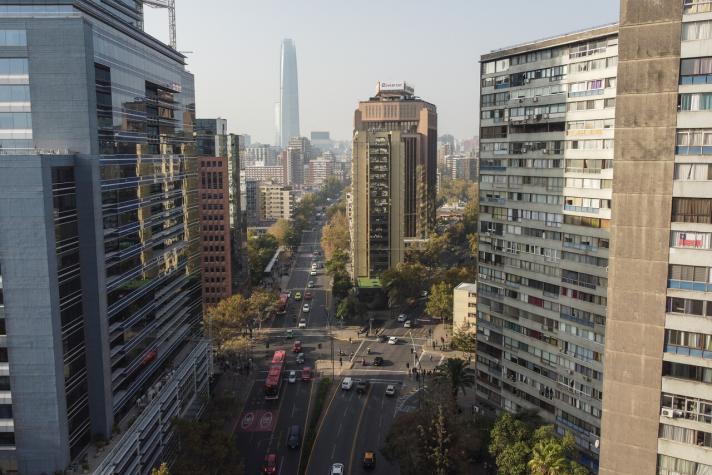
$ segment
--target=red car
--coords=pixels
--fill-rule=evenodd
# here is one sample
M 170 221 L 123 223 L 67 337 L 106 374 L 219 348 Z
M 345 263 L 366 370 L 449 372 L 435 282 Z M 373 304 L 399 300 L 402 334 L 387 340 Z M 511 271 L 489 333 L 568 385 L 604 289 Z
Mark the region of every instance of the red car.
M 312 298 L 312 293 L 308 291 L 304 293 L 304 299 L 309 300 L 313 299 Z
M 301 341 L 298 341 L 298 340 L 294 342 L 292 350 L 293 353 L 301 353 L 302 351 L 302 345 Z
M 312 377 L 312 371 L 310 367 L 303 367 L 301 375 L 301 379 L 303 382 L 307 382 L 311 381 Z
M 273 475 L 277 473 L 277 454 L 266 454 L 264 465 L 262 470 L 263 474 Z

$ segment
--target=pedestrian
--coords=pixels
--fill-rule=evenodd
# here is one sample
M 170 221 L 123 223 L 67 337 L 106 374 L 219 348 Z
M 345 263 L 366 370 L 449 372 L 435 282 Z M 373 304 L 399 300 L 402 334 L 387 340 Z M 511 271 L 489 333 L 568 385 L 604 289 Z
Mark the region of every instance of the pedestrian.
M 413 350 L 414 351 L 412 347 L 410 349 L 410 353 L 413 354 Z
M 441 343 L 444 343 L 444 338 L 442 336 L 440 337 Z
M 406 368 L 409 369 L 410 367 L 409 362 L 406 362 Z
M 350 336 L 349 338 L 349 342 L 351 345 L 352 341 L 352 339 Z
M 432 361 L 432 354 L 430 354 L 429 357 L 429 361 L 433 362 Z

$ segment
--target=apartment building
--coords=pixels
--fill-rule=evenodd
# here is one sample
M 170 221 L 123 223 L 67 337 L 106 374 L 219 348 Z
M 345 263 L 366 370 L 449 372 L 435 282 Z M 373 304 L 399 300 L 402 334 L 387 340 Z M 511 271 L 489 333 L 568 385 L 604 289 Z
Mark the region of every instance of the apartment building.
M 92 449 L 91 441 L 100 438 L 112 439 L 118 451 L 115 460 L 127 463 L 127 470 L 113 473 L 148 473 L 171 447 L 170 417 L 199 413 L 207 391 L 208 367 L 209 347 L 202 339 L 197 177 L 194 136 L 194 82 L 181 54 L 143 32 L 140 4 L 76 0 L 35 2 L 5 7 L 0 23 L 0 107 L 3 118 L 0 163 L 0 267 L 2 275 L 0 379 L 0 467 L 4 473 L 40 474 L 60 472 L 79 462 Z M 160 387 L 181 385 L 180 402 L 159 414 L 149 402 L 164 394 Z M 139 410 L 149 410 L 152 430 L 139 433 L 131 423 Z M 114 433 L 114 426 L 135 434 L 130 440 Z M 94 465 L 101 456 L 87 458 Z
M 246 180 L 249 180 L 263 182 L 271 182 L 282 185 L 286 183 L 284 168 L 281 166 L 248 166 L 250 165 L 244 167 L 244 175 Z
M 291 220 L 296 200 L 296 196 L 293 190 L 289 187 L 267 183 L 263 183 L 259 185 L 258 206 L 258 210 L 260 222 L 265 223 L 274 222 L 280 219 Z
M 472 332 L 476 331 L 477 303 L 477 284 L 463 282 L 453 289 L 453 328 L 455 332 L 459 331 Z
M 405 249 L 404 239 L 428 239 L 433 228 L 435 219 L 437 121 L 436 106 L 416 97 L 412 88 L 404 82 L 393 83 L 379 82 L 376 96 L 361 102 L 355 112 L 353 145 L 351 211 L 350 229 L 353 279 L 376 277 L 385 270 L 403 261 Z
M 324 156 L 318 158 L 310 161 L 307 165 L 307 175 L 305 178 L 305 185 L 315 188 L 319 187 L 330 177 L 334 176 L 334 164 L 333 155 L 327 152 Z
M 498 50 L 481 56 L 480 151 L 480 209 L 477 338 L 478 351 L 476 393 L 487 405 L 515 412 L 524 409 L 534 409 L 561 434 L 571 430 L 583 455 L 581 462 L 594 470 L 598 467 L 607 291 L 607 275 L 613 170 L 613 152 L 618 44 L 616 25 L 597 28 Z
M 612 244 L 610 252 L 610 278 L 605 367 L 600 474 L 698 475 L 712 472 L 712 242 L 712 3 L 698 0 L 625 0 L 621 1 L 619 82 L 615 130 Z

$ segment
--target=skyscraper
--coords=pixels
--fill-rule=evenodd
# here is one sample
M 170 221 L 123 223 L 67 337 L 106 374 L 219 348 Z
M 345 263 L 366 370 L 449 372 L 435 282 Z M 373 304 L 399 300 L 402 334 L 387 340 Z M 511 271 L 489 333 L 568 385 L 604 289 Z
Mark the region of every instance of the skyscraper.
M 561 434 L 572 430 L 586 466 L 596 469 L 600 436 L 607 292 L 607 275 L 613 170 L 613 128 L 615 112 L 618 45 L 617 28 L 614 24 L 495 51 L 481 57 L 480 148 L 480 198 L 476 394 L 494 408 L 509 410 L 534 409 Z
M 283 39 L 281 46 L 280 73 L 280 100 L 275 112 L 276 120 L 279 124 L 278 135 L 279 141 L 276 145 L 283 147 L 287 147 L 291 138 L 300 136 L 299 109 L 298 77 L 296 51 L 293 39 Z
M 437 120 L 436 106 L 414 96 L 414 90 L 404 82 L 394 83 L 379 83 L 377 94 L 367 101 L 360 102 L 354 118 L 351 207 L 350 222 L 353 277 L 375 277 L 388 268 L 403 261 L 406 238 L 424 239 L 429 237 L 435 223 Z
M 121 427 L 122 438 L 106 456 L 112 461 L 105 473 L 146 473 L 160 459 L 163 448 L 170 448 L 170 419 L 199 411 L 207 391 L 209 348 L 201 333 L 200 261 L 195 148 L 193 128 L 195 110 L 192 74 L 186 70 L 183 55 L 139 30 L 141 14 L 133 2 L 101 3 L 87 0 L 21 5 L 0 27 L 0 95 L 13 103 L 1 105 L 13 131 L 2 135 L 0 162 L 0 268 L 2 272 L 0 378 L 0 468 L 30 475 L 61 472 L 86 454 L 92 440 L 117 438 L 113 429 Z M 101 459 L 92 455 L 87 458 L 93 466 Z
M 712 54 L 711 3 L 698 0 L 625 0 L 621 1 L 619 87 L 616 107 L 612 238 L 605 364 L 600 474 L 629 475 L 654 473 L 660 475 L 712 474 L 712 234 Z

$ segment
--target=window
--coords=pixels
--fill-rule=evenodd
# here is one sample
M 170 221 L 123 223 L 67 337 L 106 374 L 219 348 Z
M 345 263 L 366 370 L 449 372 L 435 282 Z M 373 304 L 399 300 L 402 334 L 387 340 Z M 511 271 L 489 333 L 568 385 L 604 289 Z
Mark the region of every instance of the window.
M 678 222 L 704 223 L 708 224 L 712 223 L 712 199 L 696 198 L 684 198 L 674 197 L 672 205 L 672 221 Z
M 712 93 L 684 93 L 679 95 L 678 106 L 679 110 L 684 111 L 699 111 L 712 109 Z
M 708 0 L 683 0 L 683 14 L 692 14 L 703 13 L 712 11 L 712 1 Z
M 0 30 L 0 46 L 4 47 L 13 46 L 27 46 L 26 34 L 26 30 Z
M 678 248 L 709 249 L 711 248 L 711 233 L 702 233 L 683 231 L 671 231 L 671 235 L 670 246 Z
M 681 59 L 680 68 L 680 84 L 704 84 L 712 82 L 712 57 L 704 57 L 700 58 L 687 58 Z
M 682 23 L 682 40 L 685 41 L 708 39 L 712 37 L 712 21 L 701 21 L 697 22 Z
M 676 154 L 681 155 L 695 155 L 712 154 L 712 129 L 678 129 L 676 137 Z

